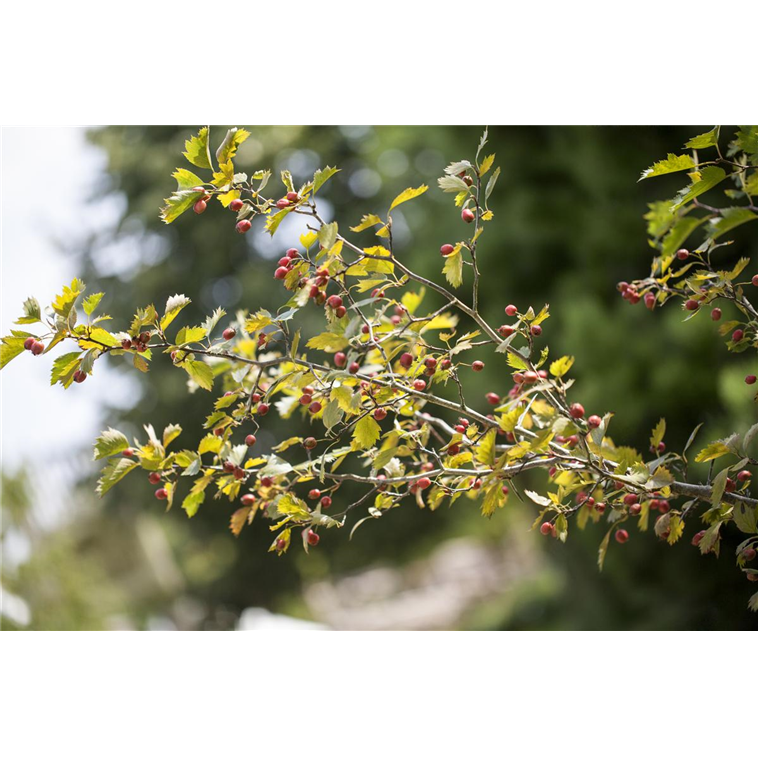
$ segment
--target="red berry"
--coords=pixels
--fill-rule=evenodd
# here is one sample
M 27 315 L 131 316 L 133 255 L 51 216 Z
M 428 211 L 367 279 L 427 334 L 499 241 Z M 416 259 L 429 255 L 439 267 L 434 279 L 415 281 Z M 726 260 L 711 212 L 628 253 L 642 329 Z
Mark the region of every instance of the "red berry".
M 280 538 L 278 539 L 277 539 L 275 543 L 275 547 L 278 552 L 282 552 L 286 547 L 287 543 L 284 539 Z
M 228 341 L 234 338 L 236 334 L 236 330 L 234 328 L 230 327 L 223 331 L 223 338 L 227 341 Z
M 737 475 L 738 480 L 743 483 L 748 480 L 752 477 L 752 473 L 747 470 L 741 470 Z
M 588 419 L 588 425 L 593 428 L 597 428 L 602 424 L 602 420 L 599 416 L 595 415 L 591 415 Z
M 698 546 L 704 536 L 706 532 L 705 530 L 701 530 L 694 535 L 690 543 L 694 546 Z
M 253 505 L 256 500 L 255 494 L 250 493 L 245 493 L 241 498 L 242 505 L 249 506 Z
M 164 488 L 160 488 L 155 491 L 155 496 L 160 500 L 164 500 L 168 498 L 168 491 Z
M 728 477 L 726 480 L 725 485 L 725 491 L 729 492 L 733 492 L 736 488 L 736 484 L 734 480 Z
M 424 363 L 427 369 L 431 371 L 435 370 L 437 365 L 437 361 L 434 357 L 429 357 L 425 359 Z
M 638 516 L 641 511 L 642 506 L 638 503 L 635 503 L 629 507 L 629 511 L 631 515 L 636 516 L 637 514 Z
M 471 367 L 475 372 L 479 372 L 483 370 L 485 366 L 483 362 L 477 360 L 472 363 Z
M 451 368 L 452 364 L 451 360 L 447 358 L 445 358 L 441 360 L 440 364 L 440 368 L 443 370 L 447 370 Z
M 293 191 L 287 193 L 286 198 L 289 202 L 293 203 L 298 201 L 300 199 L 298 193 Z
M 374 410 L 373 416 L 375 420 L 380 421 L 386 418 L 387 414 L 387 410 L 383 407 L 379 407 Z
M 467 223 L 471 223 L 475 218 L 474 214 L 469 208 L 464 208 L 461 214 L 462 220 Z
M 288 268 L 281 266 L 276 269 L 274 274 L 274 278 L 281 280 L 285 279 L 288 273 Z
M 536 324 L 531 326 L 530 331 L 533 336 L 540 336 L 542 332 L 542 328 L 540 325 Z
M 240 467 L 236 467 L 233 472 L 234 477 L 235 479 L 240 480 L 244 478 L 246 474 L 245 470 L 244 469 Z
M 45 346 L 41 341 L 35 341 L 31 346 L 30 350 L 34 356 L 38 356 L 44 352 Z
M 755 548 L 751 547 L 746 547 L 748 548 L 743 549 L 741 555 L 745 561 L 749 562 L 755 559 L 757 553 Z
M 317 401 L 315 401 L 310 404 L 309 408 L 309 412 L 312 414 L 316 414 L 321 411 L 322 407 L 321 403 Z
M 604 513 L 606 508 L 606 504 L 603 502 L 599 502 L 597 503 L 596 503 L 594 508 L 599 514 L 603 514 Z
M 233 472 L 237 466 L 231 461 L 228 460 L 223 463 L 223 470 L 229 473 Z
M 201 199 L 194 204 L 193 209 L 196 214 L 200 214 L 204 212 L 207 207 L 207 203 Z
M 319 499 L 321 496 L 321 491 L 318 489 L 314 488 L 308 492 L 308 498 L 312 500 Z
M 505 307 L 505 312 L 509 317 L 513 317 L 514 316 L 518 313 L 518 310 L 516 306 L 512 304 L 509 304 L 509 305 Z
M 485 397 L 488 403 L 492 405 L 496 405 L 500 404 L 501 399 L 499 395 L 493 392 L 488 392 Z
M 307 535 L 307 542 L 309 546 L 315 546 L 319 543 L 320 539 L 318 534 L 312 530 L 308 530 Z
M 251 395 L 251 400 L 253 404 L 257 404 L 261 400 L 261 396 L 259 393 L 255 392 Z
M 721 319 L 722 313 L 721 309 L 717 307 L 716 307 L 712 309 L 711 313 L 711 317 L 713 321 L 717 321 Z
M 690 311 L 695 311 L 699 308 L 699 304 L 696 300 L 688 299 L 685 303 L 685 308 Z
M 746 384 L 751 385 L 755 383 L 757 378 L 756 375 L 747 375 L 744 380 Z
M 407 369 L 412 365 L 413 361 L 413 357 L 410 353 L 406 352 L 401 355 L 399 361 L 402 367 Z
M 629 536 L 628 532 L 624 529 L 620 529 L 616 531 L 615 536 L 616 541 L 621 544 L 625 543 L 628 540 Z
M 644 301 L 647 308 L 652 310 L 654 308 L 656 301 L 656 296 L 651 292 L 647 292 L 644 297 Z
M 757 274 L 753 276 L 751 281 L 752 281 L 753 286 L 757 286 L 758 288 L 758 274 Z
M 289 200 L 285 198 L 281 198 L 276 202 L 276 206 L 278 209 L 282 209 L 286 208 L 290 206 L 290 202 Z
M 509 494 L 509 488 L 507 485 L 503 485 L 501 489 L 502 494 L 506 496 L 506 498 Z
M 328 509 L 332 504 L 332 498 L 329 496 L 323 496 L 320 500 L 320 504 L 323 510 L 324 509 Z
M 689 256 L 690 252 L 686 249 L 682 248 L 677 251 L 676 255 L 679 260 L 686 260 Z
M 449 244 L 443 244 L 440 249 L 441 255 L 446 256 L 450 255 L 455 249 L 453 245 Z
M 148 477 L 149 482 L 154 485 L 158 484 L 161 480 L 161 475 L 160 473 L 156 471 L 157 472 L 151 472 Z
M 341 297 L 337 295 L 331 295 L 327 300 L 328 305 L 332 308 L 336 308 L 342 305 L 343 301 Z
M 737 342 L 741 341 L 744 335 L 744 331 L 741 329 L 736 329 L 732 334 L 732 341 Z
M 250 434 L 246 436 L 245 441 L 246 445 L 252 447 L 250 446 L 256 445 L 255 444 L 257 440 L 255 435 Z
M 421 392 L 422 390 L 423 392 L 426 387 L 426 382 L 422 379 L 416 379 L 413 383 L 413 388 L 417 391 Z
M 427 477 L 424 477 L 417 480 L 416 484 L 419 489 L 424 490 L 428 488 L 432 483 L 431 479 Z
M 80 370 L 76 370 L 73 375 L 73 381 L 77 383 L 81 383 L 87 378 L 87 374 Z
M 257 410 L 257 414 L 262 416 L 267 414 L 269 410 L 269 406 L 265 403 L 262 402 L 258 405 Z
M 260 483 L 264 488 L 268 488 L 272 486 L 273 484 L 273 480 L 270 476 L 265 476 L 260 479 Z
M 543 522 L 540 527 L 540 533 L 545 536 L 552 535 L 555 530 L 553 524 L 548 522 Z
M 288 258 L 293 259 L 298 258 L 300 255 L 297 249 L 295 248 L 289 248 L 285 253 Z
M 334 311 L 337 318 L 344 318 L 347 313 L 347 309 L 343 306 L 338 306 Z
M 579 419 L 583 417 L 585 413 L 584 407 L 579 403 L 574 403 L 569 407 L 569 412 L 570 416 L 574 419 Z
M 237 212 L 243 208 L 244 202 L 240 199 L 235 199 L 230 202 L 229 206 L 232 211 Z
M 623 501 L 624 505 L 630 505 L 638 503 L 638 496 L 633 493 L 629 493 L 624 496 Z
M 31 336 L 33 337 L 28 337 L 24 342 L 24 349 L 27 350 L 31 350 L 31 349 L 33 345 L 36 341 L 35 337 Z
M 238 233 L 243 234 L 250 230 L 251 226 L 252 226 L 251 222 L 247 219 L 243 219 L 238 222 L 235 227 Z
M 514 333 L 515 330 L 514 327 L 507 325 L 502 325 L 498 328 L 498 332 L 504 339 Z
M 352 362 L 349 367 L 348 369 L 350 374 L 356 374 L 358 373 L 360 369 L 360 365 L 356 362 Z
M 124 450 L 123 449 L 122 456 L 126 458 L 130 458 L 134 457 L 135 453 L 134 449 L 128 448 Z
M 343 352 L 336 352 L 333 359 L 335 364 L 338 368 L 342 368 L 346 365 L 347 359 L 346 354 Z

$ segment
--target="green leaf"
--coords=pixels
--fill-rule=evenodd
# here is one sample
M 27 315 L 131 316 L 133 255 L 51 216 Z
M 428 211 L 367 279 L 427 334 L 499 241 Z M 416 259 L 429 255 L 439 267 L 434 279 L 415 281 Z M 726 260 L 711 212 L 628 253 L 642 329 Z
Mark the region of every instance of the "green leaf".
M 24 352 L 24 343 L 27 337 L 16 337 L 10 336 L 2 338 L 2 345 L 0 348 L 0 370 L 6 366 L 9 362 L 20 354 Z
M 457 288 L 462 285 L 463 277 L 463 263 L 462 256 L 459 245 L 456 250 L 446 257 L 443 268 L 443 272 L 448 282 L 452 286 Z
M 489 171 L 493 164 L 495 158 L 495 154 L 492 154 L 484 158 L 479 168 L 479 175 L 483 176 Z
M 357 449 L 367 449 L 373 446 L 379 438 L 381 434 L 381 428 L 371 415 L 365 415 L 362 419 L 357 422 L 353 431 L 353 446 Z
M 743 533 L 752 534 L 758 533 L 758 508 L 752 507 L 743 503 L 739 502 L 734 505 L 732 514 L 735 524 Z
M 733 156 L 742 150 L 750 158 L 749 162 L 753 165 L 758 165 L 758 126 L 753 125 L 749 126 L 739 126 L 732 143 L 730 143 L 729 155 Z
M 563 377 L 570 369 L 574 365 L 575 358 L 571 356 L 564 356 L 550 363 L 550 373 L 557 378 Z
M 83 352 L 72 352 L 60 356 L 55 359 L 51 373 L 51 386 L 58 382 L 65 386 L 70 385 L 74 372 L 78 369 L 82 356 Z
M 661 247 L 661 257 L 665 260 L 661 268 L 664 273 L 673 260 L 677 251 L 695 229 L 705 222 L 705 217 L 700 218 L 693 216 L 687 216 L 676 221 L 664 238 Z
M 501 508 L 505 505 L 506 498 L 502 491 L 502 484 L 498 481 L 486 491 L 482 502 L 481 509 L 482 515 L 488 518 L 492 516 L 496 509 Z
M 220 165 L 230 162 L 235 155 L 239 146 L 250 136 L 250 132 L 234 127 L 236 128 L 229 129 L 224 139 L 216 151 L 216 157 Z
M 209 391 L 212 389 L 213 381 L 213 372 L 210 366 L 201 361 L 195 360 L 183 360 L 180 364 L 190 376 L 200 387 Z
M 160 210 L 160 217 L 167 224 L 172 222 L 197 202 L 204 193 L 200 191 L 192 191 L 194 187 L 203 185 L 202 179 L 186 169 L 177 169 L 172 175 L 177 181 L 177 190 L 168 198 L 163 201 L 167 204 Z
M 748 602 L 748 609 L 754 612 L 758 612 L 758 592 L 757 592 L 751 596 Z
M 701 149 L 717 145 L 720 131 L 720 126 L 716 126 L 711 130 L 690 139 L 685 145 L 685 149 Z
M 392 203 L 389 210 L 391 211 L 396 207 L 403 203 L 413 199 L 425 193 L 428 189 L 428 185 L 422 185 L 416 188 L 408 188 L 395 198 Z
M 342 335 L 329 332 L 325 332 L 321 334 L 313 337 L 307 342 L 307 347 L 314 349 L 319 349 L 330 353 L 339 351 L 349 345 L 349 340 Z
M 185 148 L 184 157 L 192 164 L 201 168 L 212 169 L 209 147 L 209 131 L 208 127 L 202 127 L 196 135 L 185 141 Z
M 649 168 L 642 172 L 639 181 L 656 176 L 687 170 L 691 170 L 695 168 L 695 163 L 690 155 L 677 155 L 669 153 L 666 159 L 656 162 Z
M 176 336 L 175 343 L 177 346 L 189 344 L 195 342 L 200 342 L 206 335 L 206 329 L 201 326 L 196 326 L 194 327 L 182 327 Z
M 330 249 L 336 242 L 338 234 L 338 224 L 334 222 L 332 223 L 326 224 L 321 227 L 318 232 L 318 238 L 319 242 L 324 249 Z
M 85 285 L 80 279 L 74 279 L 69 287 L 64 286 L 63 291 L 52 303 L 52 307 L 55 312 L 63 318 L 67 318 L 79 296 L 85 291 Z
M 755 220 L 758 216 L 749 209 L 741 207 L 734 207 L 721 210 L 721 217 L 710 220 L 710 225 L 714 233 L 711 234 L 711 238 L 715 240 L 724 234 L 745 223 Z
M 205 490 L 200 490 L 191 493 L 185 497 L 182 503 L 182 507 L 186 512 L 188 517 L 193 517 L 197 512 L 200 505 L 204 502 L 205 496 Z
M 103 292 L 100 292 L 92 294 L 83 300 L 82 306 L 84 311 L 87 316 L 91 316 L 91 315 L 99 304 L 104 294 Z
M 208 337 L 210 337 L 212 332 L 220 320 L 227 313 L 222 308 L 218 308 L 203 322 L 202 326 L 205 330 Z
M 485 190 L 485 201 L 488 200 L 493 191 L 500 174 L 500 167 L 497 167 L 492 175 L 488 181 Z
M 322 418 L 325 427 L 329 430 L 340 422 L 344 414 L 337 400 L 331 400 L 326 406 Z
M 121 432 L 112 428 L 109 428 L 96 439 L 94 453 L 94 460 L 102 459 L 122 452 L 130 446 L 127 437 Z
M 382 224 L 382 220 L 379 216 L 372 214 L 367 214 L 362 217 L 361 221 L 358 225 L 354 227 L 350 227 L 350 230 L 354 232 L 359 232 L 367 229 L 378 224 Z
M 695 462 L 705 462 L 716 459 L 724 455 L 729 454 L 730 451 L 723 441 L 713 441 L 701 450 L 695 458 Z
M 653 430 L 650 439 L 650 444 L 653 449 L 656 449 L 663 440 L 666 430 L 666 422 L 664 418 L 661 418 Z
M 461 192 L 467 194 L 470 190 L 467 184 L 458 175 L 448 175 L 438 179 L 438 185 L 441 190 L 446 193 Z
M 35 298 L 30 297 L 23 303 L 24 315 L 15 322 L 18 324 L 27 324 L 39 322 L 41 319 L 41 310 L 38 302 Z
M 318 191 L 325 183 L 327 181 L 339 171 L 339 169 L 327 166 L 323 169 L 320 169 L 315 172 L 313 182 L 313 194 L 315 195 Z
M 160 323 L 161 329 L 165 330 L 176 317 L 183 308 L 190 304 L 191 300 L 183 294 L 176 294 L 168 298 L 163 316 Z
M 108 461 L 98 482 L 96 489 L 97 493 L 102 497 L 113 486 L 130 472 L 139 466 L 137 462 L 131 459 L 122 457 L 112 457 Z
M 180 435 L 182 431 L 182 427 L 176 424 L 170 424 L 165 427 L 163 432 L 162 439 L 163 446 L 166 447 Z
M 691 185 L 681 190 L 674 199 L 671 209 L 675 211 L 683 205 L 708 191 L 717 185 L 726 178 L 726 173 L 722 168 L 715 166 L 709 166 L 696 173 L 700 177 L 695 179 Z
M 497 430 L 494 428 L 490 428 L 479 443 L 476 449 L 476 457 L 477 461 L 484 465 L 493 466 L 495 461 L 495 450 Z

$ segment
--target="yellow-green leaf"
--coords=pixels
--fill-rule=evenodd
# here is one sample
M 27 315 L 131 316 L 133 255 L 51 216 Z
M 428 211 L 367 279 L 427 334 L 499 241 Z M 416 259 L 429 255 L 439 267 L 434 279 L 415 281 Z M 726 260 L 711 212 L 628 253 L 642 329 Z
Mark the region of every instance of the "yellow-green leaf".
M 401 204 L 417 197 L 428 191 L 428 185 L 422 185 L 417 188 L 408 188 L 394 199 L 390 207 L 390 211 Z
M 381 428 L 371 415 L 365 415 L 361 420 L 356 423 L 353 432 L 353 446 L 357 449 L 367 449 L 373 446 L 379 438 L 381 434 Z
M 185 149 L 184 156 L 190 163 L 198 167 L 211 169 L 210 154 L 208 145 L 209 131 L 208 127 L 202 127 L 199 131 L 197 136 L 194 136 L 185 141 Z
M 447 256 L 443 268 L 443 272 L 448 282 L 452 286 L 457 288 L 462 284 L 463 278 L 463 262 L 459 245 L 454 252 Z

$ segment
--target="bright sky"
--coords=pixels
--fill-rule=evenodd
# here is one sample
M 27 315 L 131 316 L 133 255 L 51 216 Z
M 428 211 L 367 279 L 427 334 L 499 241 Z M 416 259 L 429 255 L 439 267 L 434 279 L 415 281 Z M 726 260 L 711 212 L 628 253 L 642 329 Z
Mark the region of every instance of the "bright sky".
M 44 308 L 77 274 L 76 262 L 65 255 L 61 241 L 69 245 L 92 229 L 112 225 L 118 214 L 118 202 L 88 206 L 87 200 L 96 179 L 105 166 L 104 155 L 86 142 L 84 128 L 2 128 L 2 211 L 1 306 L 2 336 L 15 327 L 35 332 L 35 325 L 17 327 L 12 323 L 20 316 L 22 301 L 33 294 Z M 101 370 L 85 383 L 66 390 L 59 386 L 51 387 L 49 377 L 54 357 L 63 352 L 34 357 L 29 352 L 16 357 L 0 374 L 2 465 L 11 471 L 25 463 L 38 468 L 44 461 L 45 475 L 36 479 L 39 486 L 38 497 L 51 505 L 43 509 L 51 519 L 65 504 L 62 497 L 78 466 L 70 464 L 72 451 L 79 450 L 86 454 L 100 428 L 101 415 L 108 387 L 113 392 L 112 377 Z

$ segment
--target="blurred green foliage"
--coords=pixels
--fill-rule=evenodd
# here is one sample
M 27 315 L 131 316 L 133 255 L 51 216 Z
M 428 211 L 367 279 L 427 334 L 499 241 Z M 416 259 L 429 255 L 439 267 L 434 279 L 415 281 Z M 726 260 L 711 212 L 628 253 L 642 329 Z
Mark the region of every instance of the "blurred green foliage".
M 645 448 L 652 427 L 661 415 L 668 419 L 668 448 L 681 449 L 694 426 L 705 420 L 708 439 L 746 428 L 755 421 L 755 409 L 738 384 L 746 356 L 728 356 L 711 322 L 703 317 L 686 324 L 675 306 L 651 313 L 641 305 L 632 308 L 617 295 L 615 282 L 646 275 L 651 255 L 642 218 L 647 202 L 673 195 L 681 182 L 668 177 L 638 184 L 639 172 L 705 128 L 695 127 L 490 127 L 490 147 L 503 171 L 490 204 L 495 214 L 479 251 L 482 313 L 494 326 L 502 322 L 505 304 L 552 308 L 543 336 L 553 355 L 574 354 L 575 396 L 591 413 L 616 412 L 610 431 L 614 441 Z M 119 197 L 124 206 L 119 224 L 79 247 L 79 268 L 90 289 L 109 293 L 103 308 L 121 322 L 138 308 L 180 292 L 194 299 L 182 322 L 198 322 L 213 308 L 275 309 L 284 302 L 281 288 L 271 286 L 274 262 L 292 241 L 285 224 L 271 243 L 257 218 L 249 235 L 234 232 L 234 214 L 213 202 L 201 218 L 189 213 L 167 228 L 159 220 L 158 209 L 173 188 L 172 170 L 183 163 L 184 140 L 197 130 L 189 127 L 111 127 L 90 132 L 90 140 L 108 154 L 107 172 L 93 191 L 93 203 L 105 194 Z M 581 534 L 575 529 L 567 544 L 539 542 L 559 580 L 529 584 L 501 605 L 491 602 L 462 619 L 462 627 L 606 629 L 745 629 L 758 627 L 758 619 L 745 608 L 748 589 L 731 556 L 739 535 L 727 537 L 720 561 L 689 546 L 690 532 L 673 548 L 635 530 L 626 546 L 612 545 L 603 574 L 596 570 L 596 551 L 603 532 L 591 527 Z M 178 507 L 161 519 L 183 577 L 175 592 L 194 601 L 220 628 L 248 605 L 299 611 L 302 583 L 383 563 L 400 565 L 431 551 L 439 541 L 465 532 L 492 539 L 506 528 L 506 513 L 484 522 L 475 504 L 464 498 L 452 508 L 431 513 L 408 505 L 361 529 L 350 542 L 346 533 L 333 533 L 308 557 L 296 551 L 280 560 L 265 552 L 272 536 L 258 524 L 235 540 L 228 530 L 230 503 L 210 500 L 190 522 Z M 432 189 L 421 199 L 394 212 L 396 252 L 418 273 L 440 279 L 440 244 L 460 238 L 460 217 L 435 181 L 449 161 L 472 156 L 482 130 L 478 127 L 253 127 L 235 162 L 241 170 L 289 168 L 297 184 L 328 163 L 343 170 L 322 189 L 328 215 L 346 229 L 365 213 L 384 210 L 403 188 L 427 182 Z M 180 421 L 190 442 L 198 433 L 212 400 L 186 394 L 183 375 L 164 362 L 156 361 L 130 411 L 114 413 L 111 423 L 128 433 L 151 421 L 157 428 Z M 104 534 L 109 522 L 128 523 L 159 508 L 146 481 L 133 480 L 104 499 L 98 517 Z M 494 368 L 467 378 L 475 396 L 509 388 L 508 376 Z M 297 431 L 271 414 L 259 439 L 263 448 Z M 728 260 L 756 251 L 747 230 L 737 229 Z M 152 608 L 175 601 L 163 591 L 151 595 Z M 532 510 L 511 497 L 510 507 Z M 228 127 L 213 128 L 217 141 Z M 541 539 L 535 532 L 522 534 L 524 539 Z

